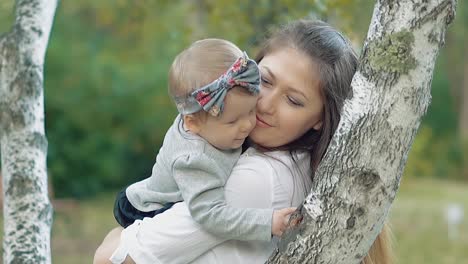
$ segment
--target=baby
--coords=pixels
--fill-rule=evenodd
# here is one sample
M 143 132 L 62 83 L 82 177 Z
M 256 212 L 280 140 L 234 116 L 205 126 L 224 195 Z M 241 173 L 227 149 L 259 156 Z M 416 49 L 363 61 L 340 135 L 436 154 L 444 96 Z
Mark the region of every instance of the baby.
M 165 136 L 163 144 L 156 158 L 156 162 L 149 178 L 133 184 L 119 194 L 113 213 L 121 226 L 126 227 L 136 220 L 154 216 L 169 208 L 176 202 L 185 201 L 194 220 L 209 232 L 224 238 L 240 240 L 257 240 L 270 241 L 273 235 L 280 236 L 286 227 L 288 218 L 295 208 L 287 208 L 279 210 L 229 207 L 225 200 L 223 187 L 240 155 L 242 145 L 256 123 L 256 104 L 259 91 L 260 77 L 258 65 L 236 46 L 229 41 L 217 39 L 205 39 L 194 43 L 175 58 L 169 73 L 169 92 L 176 104 L 179 114 Z

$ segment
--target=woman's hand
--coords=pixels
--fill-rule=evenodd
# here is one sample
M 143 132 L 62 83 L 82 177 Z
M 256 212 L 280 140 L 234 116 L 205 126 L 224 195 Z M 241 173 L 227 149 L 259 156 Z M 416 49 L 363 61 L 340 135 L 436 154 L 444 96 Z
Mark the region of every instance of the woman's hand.
M 272 228 L 272 234 L 275 236 L 282 236 L 283 232 L 286 230 L 289 220 L 290 215 L 296 210 L 296 207 L 290 207 L 288 208 L 284 208 L 279 210 L 275 210 L 273 213 Z

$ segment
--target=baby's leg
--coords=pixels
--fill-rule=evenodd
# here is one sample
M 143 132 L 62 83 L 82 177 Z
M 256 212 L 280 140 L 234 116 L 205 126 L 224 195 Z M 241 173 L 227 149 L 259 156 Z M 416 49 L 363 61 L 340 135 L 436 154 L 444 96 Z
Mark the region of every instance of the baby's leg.
M 95 253 L 93 264 L 109 264 L 111 263 L 109 259 L 112 255 L 119 245 L 120 241 L 120 236 L 123 229 L 122 227 L 117 227 L 110 231 L 104 239 L 102 243 L 98 248 Z M 125 261 L 124 264 L 135 264 L 135 262 L 128 256 Z

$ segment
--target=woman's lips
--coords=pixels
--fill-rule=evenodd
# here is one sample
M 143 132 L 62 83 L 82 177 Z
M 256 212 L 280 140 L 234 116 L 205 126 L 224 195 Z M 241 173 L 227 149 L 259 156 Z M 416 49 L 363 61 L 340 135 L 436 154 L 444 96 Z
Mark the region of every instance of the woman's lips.
M 272 126 L 263 120 L 257 115 L 256 118 L 256 126 L 265 128 L 272 127 Z

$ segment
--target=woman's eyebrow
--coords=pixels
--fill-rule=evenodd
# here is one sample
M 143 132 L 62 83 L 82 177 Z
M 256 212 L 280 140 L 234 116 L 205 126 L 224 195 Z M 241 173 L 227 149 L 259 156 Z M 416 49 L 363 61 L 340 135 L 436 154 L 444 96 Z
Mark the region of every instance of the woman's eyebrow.
M 306 100 L 310 101 L 309 97 L 303 92 L 300 90 L 289 86 L 288 89 L 289 90 L 295 93 L 297 93 L 303 96 Z M 261 66 L 264 70 L 268 72 L 272 79 L 275 79 L 275 76 L 271 70 L 266 66 Z
M 309 100 L 308 96 L 305 96 L 307 95 L 303 92 L 293 87 L 288 87 L 288 91 L 289 90 L 294 93 L 300 94 L 302 96 L 307 100 Z
M 268 72 L 268 73 L 272 79 L 275 79 L 275 75 L 273 73 L 268 67 L 264 66 L 260 67 L 264 69 Z

